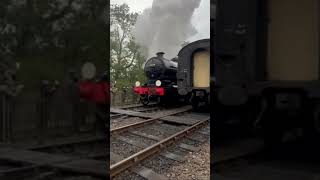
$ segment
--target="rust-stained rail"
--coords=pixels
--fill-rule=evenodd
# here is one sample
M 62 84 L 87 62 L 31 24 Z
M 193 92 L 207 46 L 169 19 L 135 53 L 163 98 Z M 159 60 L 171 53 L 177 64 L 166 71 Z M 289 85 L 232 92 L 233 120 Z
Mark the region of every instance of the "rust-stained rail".
M 136 108 L 145 107 L 155 106 L 158 104 L 156 103 L 149 103 L 148 105 L 138 104 L 125 105 L 121 106 L 115 106 L 115 108 L 126 109 Z
M 190 110 L 193 108 L 190 106 L 185 106 L 187 107 L 180 108 L 173 112 L 164 114 L 164 115 L 157 116 L 153 118 L 148 119 L 144 121 L 139 122 L 131 124 L 116 128 L 110 130 L 111 135 L 115 133 L 119 133 L 127 130 L 131 128 L 135 128 L 143 126 L 146 124 L 152 123 L 159 119 L 164 117 L 173 115 L 185 112 Z
M 176 141 L 186 136 L 192 132 L 202 127 L 208 123 L 210 118 L 207 119 L 197 123 L 192 126 L 185 129 L 161 141 L 141 151 L 114 164 L 110 166 L 110 176 L 113 177 L 122 172 L 126 169 L 129 168 L 145 159 L 157 153 L 162 149 L 172 144 Z

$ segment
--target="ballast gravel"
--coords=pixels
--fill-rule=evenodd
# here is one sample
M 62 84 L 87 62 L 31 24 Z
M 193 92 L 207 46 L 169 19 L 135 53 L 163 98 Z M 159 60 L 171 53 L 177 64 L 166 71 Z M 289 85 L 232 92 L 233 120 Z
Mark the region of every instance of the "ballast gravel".
M 127 143 L 126 143 L 116 139 L 112 138 L 111 140 L 110 147 L 110 152 L 113 152 L 123 157 L 124 158 L 128 157 L 133 154 L 138 152 L 138 151 L 142 149 Z
M 190 152 L 185 156 L 186 160 L 182 163 L 180 163 L 175 166 L 171 166 L 166 175 L 170 180 L 209 180 L 210 178 L 210 145 L 208 141 L 207 143 L 205 143 L 200 146 L 199 145 L 200 149 L 198 152 Z

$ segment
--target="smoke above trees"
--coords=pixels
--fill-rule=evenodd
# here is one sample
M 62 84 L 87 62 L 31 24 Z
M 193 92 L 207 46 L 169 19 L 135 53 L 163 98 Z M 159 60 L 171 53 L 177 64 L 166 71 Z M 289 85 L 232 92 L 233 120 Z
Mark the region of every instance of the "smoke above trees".
M 199 6 L 202 0 L 153 0 L 152 8 L 145 9 L 141 15 L 139 15 L 133 31 L 136 41 L 142 46 L 147 47 L 148 51 L 146 55 L 148 57 L 154 56 L 156 52 L 162 51 L 166 53 L 166 58 L 171 58 L 175 57 L 180 49 L 182 44 L 190 37 L 196 34 L 197 32 L 191 21 L 195 11 Z

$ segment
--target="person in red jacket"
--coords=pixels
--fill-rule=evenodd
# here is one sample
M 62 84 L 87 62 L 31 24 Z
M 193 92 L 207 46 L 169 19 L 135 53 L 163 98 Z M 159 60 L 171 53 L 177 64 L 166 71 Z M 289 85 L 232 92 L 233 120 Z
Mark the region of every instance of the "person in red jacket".
M 101 78 L 96 81 L 90 80 L 86 80 L 79 82 L 80 96 L 80 98 L 87 102 L 89 106 L 88 108 L 94 106 L 95 115 L 96 123 L 96 128 L 105 131 L 106 126 L 107 122 L 107 111 L 110 104 L 109 91 L 110 87 L 108 83 L 107 74 L 105 73 Z M 88 110 L 88 113 L 90 113 L 90 110 Z
M 87 80 L 88 81 L 82 81 L 79 83 L 80 93 L 80 97 L 88 101 L 101 105 L 105 105 L 110 104 L 109 92 L 110 86 L 107 81 L 106 77 L 103 77 L 97 81 L 96 82 Z
M 96 124 L 98 129 L 100 129 L 100 127 L 103 132 L 107 132 L 108 124 L 107 121 L 108 117 L 109 117 L 107 113 L 109 109 L 110 103 L 110 86 L 108 82 L 108 75 L 105 73 L 95 85 L 93 99 L 96 105 L 96 116 L 97 122 Z

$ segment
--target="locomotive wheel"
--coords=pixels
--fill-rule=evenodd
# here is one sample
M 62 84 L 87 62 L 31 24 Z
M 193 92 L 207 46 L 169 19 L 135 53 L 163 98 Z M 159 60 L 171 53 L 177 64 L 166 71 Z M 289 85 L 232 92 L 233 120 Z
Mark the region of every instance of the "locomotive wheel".
M 140 101 L 143 105 L 147 106 L 150 102 L 150 101 L 148 96 L 143 96 L 145 97 L 140 97 Z

